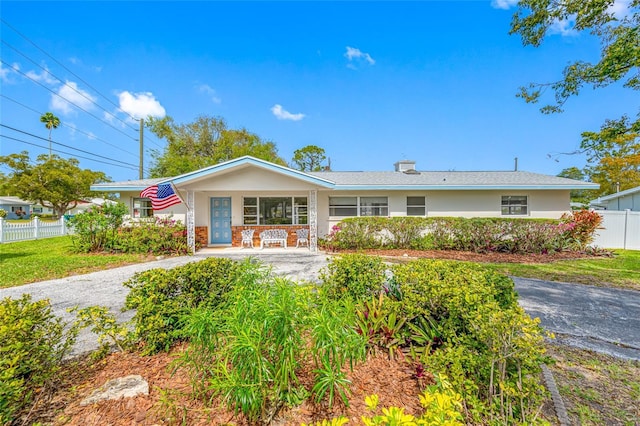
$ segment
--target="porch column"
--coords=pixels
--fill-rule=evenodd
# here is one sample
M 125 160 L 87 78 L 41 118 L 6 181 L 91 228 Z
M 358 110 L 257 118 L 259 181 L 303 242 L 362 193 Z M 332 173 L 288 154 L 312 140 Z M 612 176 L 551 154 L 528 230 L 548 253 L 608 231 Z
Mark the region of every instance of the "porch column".
M 187 236 L 187 243 L 189 248 L 194 255 L 196 248 L 195 229 L 195 197 L 193 191 L 187 191 L 187 212 L 186 216 Z
M 309 195 L 309 207 L 308 205 L 309 213 L 309 247 L 311 252 L 317 252 L 317 222 L 318 218 L 317 209 L 317 190 L 310 190 Z

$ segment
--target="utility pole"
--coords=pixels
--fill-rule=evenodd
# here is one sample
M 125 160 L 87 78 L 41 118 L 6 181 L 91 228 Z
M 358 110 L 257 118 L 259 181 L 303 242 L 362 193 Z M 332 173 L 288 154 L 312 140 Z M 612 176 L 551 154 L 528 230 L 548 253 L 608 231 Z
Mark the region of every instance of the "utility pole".
M 139 140 L 139 153 L 140 157 L 139 164 L 139 178 L 140 180 L 144 179 L 143 157 L 144 153 L 144 144 L 143 140 L 144 134 L 143 130 L 144 128 L 144 119 L 142 118 L 140 119 Z

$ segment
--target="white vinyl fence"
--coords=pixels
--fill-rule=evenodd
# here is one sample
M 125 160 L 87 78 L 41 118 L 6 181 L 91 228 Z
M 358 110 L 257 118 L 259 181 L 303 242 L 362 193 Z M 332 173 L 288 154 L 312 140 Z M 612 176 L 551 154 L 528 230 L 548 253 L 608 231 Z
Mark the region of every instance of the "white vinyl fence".
M 596 211 L 603 217 L 602 229 L 596 230 L 596 236 L 593 245 L 604 248 L 619 249 L 640 250 L 640 212 L 627 210 L 623 211 L 603 210 Z
M 10 222 L 0 217 L 0 243 L 46 238 L 67 235 L 68 231 L 65 221 L 63 217 L 54 222 L 50 221 L 41 221 L 36 217 L 30 221 Z

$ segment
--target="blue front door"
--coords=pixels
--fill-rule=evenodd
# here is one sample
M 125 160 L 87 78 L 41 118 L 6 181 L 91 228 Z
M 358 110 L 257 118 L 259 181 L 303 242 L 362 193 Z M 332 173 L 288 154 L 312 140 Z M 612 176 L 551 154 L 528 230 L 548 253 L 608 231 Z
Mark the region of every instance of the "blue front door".
M 210 199 L 211 207 L 211 231 L 210 240 L 211 244 L 229 244 L 232 242 L 231 221 L 231 197 L 214 197 Z

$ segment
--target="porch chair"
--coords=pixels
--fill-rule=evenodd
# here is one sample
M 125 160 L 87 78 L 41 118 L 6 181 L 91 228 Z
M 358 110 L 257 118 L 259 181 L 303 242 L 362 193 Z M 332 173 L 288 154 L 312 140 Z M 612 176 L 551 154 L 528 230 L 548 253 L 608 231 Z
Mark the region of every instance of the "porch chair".
M 242 239 L 241 243 L 241 247 L 244 248 L 246 244 L 247 245 L 251 248 L 253 248 L 253 241 L 254 229 L 247 229 L 241 231 Z
M 309 239 L 308 241 L 309 234 L 309 230 L 305 228 L 303 229 L 299 229 L 295 231 L 297 236 L 296 247 L 299 247 L 300 244 L 305 244 L 308 248 L 309 246 Z

